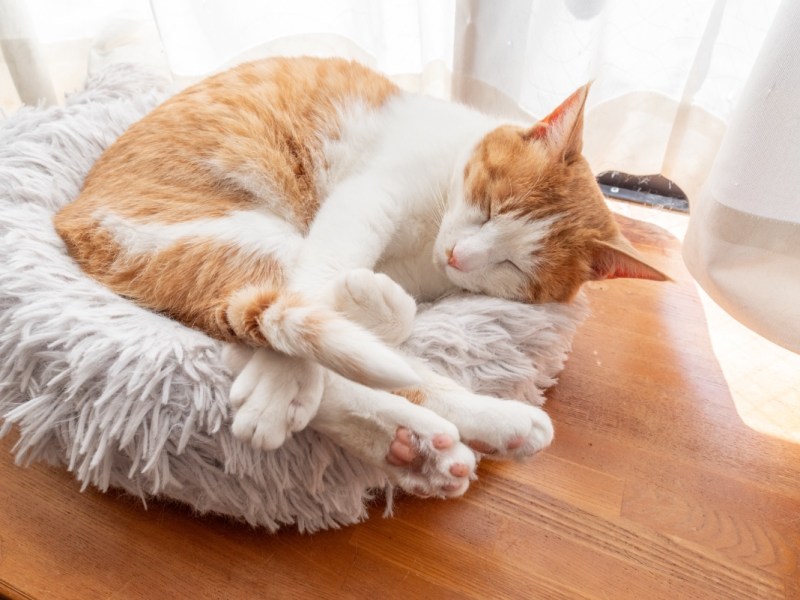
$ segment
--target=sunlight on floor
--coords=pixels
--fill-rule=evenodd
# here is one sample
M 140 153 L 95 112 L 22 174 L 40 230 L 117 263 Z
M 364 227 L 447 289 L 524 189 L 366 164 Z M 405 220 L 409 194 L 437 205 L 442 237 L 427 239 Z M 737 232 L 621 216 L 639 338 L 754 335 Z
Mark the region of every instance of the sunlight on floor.
M 706 318 L 708 332 L 713 350 L 729 388 L 739 415 L 745 424 L 757 431 L 800 444 L 800 356 L 768 341 L 739 323 L 715 303 L 700 287 L 696 285 Z M 688 217 L 682 214 L 620 202 L 610 201 L 610 207 L 619 214 L 660 226 L 682 241 L 688 224 Z
M 800 355 L 791 352 L 757 335 L 734 319 L 722 309 L 698 286 L 706 317 L 713 350 L 728 384 L 739 414 L 743 421 L 755 430 L 800 444 Z

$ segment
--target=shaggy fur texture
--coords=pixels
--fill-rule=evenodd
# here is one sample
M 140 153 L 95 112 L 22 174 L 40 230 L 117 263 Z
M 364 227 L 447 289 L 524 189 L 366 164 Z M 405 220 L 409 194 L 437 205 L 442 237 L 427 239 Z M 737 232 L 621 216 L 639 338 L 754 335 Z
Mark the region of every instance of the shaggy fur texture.
M 121 488 L 139 497 L 161 496 L 187 503 L 200 512 L 218 512 L 273 530 L 288 524 L 307 532 L 353 523 L 365 518 L 364 503 L 387 482 L 384 475 L 342 451 L 322 436 L 306 429 L 273 453 L 257 452 L 231 436 L 227 400 L 231 379 L 221 365 L 219 342 L 128 302 L 85 276 L 67 255 L 52 225 L 52 214 L 77 195 L 85 173 L 107 145 L 167 96 L 163 83 L 132 67 L 116 66 L 92 80 L 85 91 L 70 98 L 64 107 L 22 110 L 0 124 L 0 274 L 0 416 L 5 434 L 16 424 L 21 436 L 14 450 L 20 464 L 41 460 L 65 466 L 86 486 Z M 476 296 L 456 296 L 420 309 L 407 349 L 429 361 L 434 368 L 478 392 L 522 398 L 541 404 L 541 390 L 551 385 L 564 363 L 574 330 L 586 312 L 583 304 L 530 306 Z

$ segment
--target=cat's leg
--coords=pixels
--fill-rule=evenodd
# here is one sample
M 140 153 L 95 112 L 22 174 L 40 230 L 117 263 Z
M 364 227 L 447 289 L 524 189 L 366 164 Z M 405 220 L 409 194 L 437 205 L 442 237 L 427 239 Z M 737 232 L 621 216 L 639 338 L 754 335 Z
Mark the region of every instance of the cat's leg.
M 349 270 L 361 268 L 373 269 L 381 257 L 397 229 L 399 223 L 404 222 L 404 214 L 408 209 L 404 201 L 388 192 L 387 177 L 377 173 L 369 173 L 348 178 L 340 182 L 322 204 L 305 238 L 294 269 L 290 276 L 290 288 L 310 295 L 322 290 L 340 274 Z
M 460 441 L 458 430 L 454 425 L 428 409 L 411 403 L 390 393 L 361 386 L 330 372 L 326 372 L 324 397 L 316 415 L 310 424 L 311 428 L 329 437 L 337 444 L 363 460 L 384 470 L 393 482 L 408 492 L 423 496 L 454 497 L 463 494 L 467 489 L 476 467 L 475 453 Z
M 410 360 L 424 383 L 406 395 L 455 424 L 463 441 L 476 451 L 492 458 L 522 458 L 532 455 L 548 446 L 552 441 L 554 432 L 551 420 L 542 409 L 519 401 L 501 399 L 475 394 L 448 378 L 435 373 L 420 362 Z
M 446 377 L 438 375 L 415 359 L 408 358 L 424 383 L 407 395 L 458 426 L 462 440 L 466 440 L 474 450 L 495 458 L 521 458 L 535 453 L 549 445 L 553 436 L 552 424 L 546 413 L 541 409 L 522 402 L 501 399 L 475 394 Z M 402 288 L 387 276 L 364 269 L 357 269 L 343 274 L 335 280 L 333 290 L 337 309 L 380 336 L 389 343 L 401 344 L 411 332 L 415 310 L 415 302 Z
M 329 289 L 327 302 L 316 305 L 305 302 L 297 294 L 267 287 L 255 287 L 239 291 L 231 299 L 225 311 L 225 319 L 240 340 L 261 349 L 232 345 L 225 349 L 224 360 L 237 375 L 229 396 L 235 412 L 232 431 L 238 437 L 261 449 L 277 449 L 292 432 L 302 430 L 317 410 L 322 392 L 322 368 L 314 359 L 364 381 L 390 389 L 418 381 L 413 370 L 407 367 L 400 355 L 388 349 L 377 337 L 394 345 L 408 337 L 416 308 L 414 301 L 388 277 L 361 269 L 343 274 Z M 374 329 L 378 337 L 347 321 L 327 307 L 332 305 L 344 313 L 358 313 L 367 329 Z
M 385 471 L 393 482 L 410 493 L 425 496 L 454 497 L 465 493 L 476 467 L 475 453 L 460 441 L 457 427 L 429 409 L 415 405 L 396 395 L 362 386 L 329 371 L 323 373 L 324 397 L 309 425 L 361 459 Z M 268 387 L 281 384 L 274 383 L 285 376 L 278 368 L 271 376 L 260 378 L 263 368 L 259 368 L 260 350 L 231 345 L 224 352 L 225 363 L 236 377 L 231 395 L 238 397 L 239 389 L 251 391 L 234 418 L 233 430 L 237 437 L 253 440 L 253 446 L 263 449 L 275 449 L 286 439 L 282 434 L 288 419 L 280 404 L 276 405 Z M 267 358 L 266 367 L 281 364 L 277 356 Z
M 401 208 L 373 177 L 358 177 L 344 182 L 327 198 L 299 248 L 298 257 L 289 270 L 289 286 L 276 295 L 257 289 L 238 292 L 227 311 L 226 319 L 240 339 L 256 346 L 268 345 L 284 354 L 263 350 L 252 353 L 245 368 L 233 383 L 231 399 L 236 411 L 233 433 L 257 447 L 274 449 L 293 431 L 301 429 L 318 406 L 322 371 L 317 362 L 357 380 L 388 388 L 417 381 L 413 371 L 403 363 L 403 359 L 366 331 L 320 308 L 327 306 L 348 314 L 359 313 L 367 329 L 375 328 L 376 335 L 393 346 L 407 337 L 415 310 L 415 302 L 384 276 L 378 277 L 370 272 L 392 235 Z M 358 272 L 345 277 L 339 288 L 348 290 L 342 294 L 329 294 L 337 286 L 334 281 L 341 273 L 353 269 Z M 389 326 L 382 321 L 388 315 Z
M 317 411 L 323 391 L 323 369 L 311 361 L 287 356 L 266 348 L 255 349 L 237 344 L 227 344 L 223 351 L 223 362 L 236 377 L 230 391 L 230 403 L 235 412 L 231 430 L 236 437 L 250 443 L 255 449 L 271 450 L 280 447 L 292 433 L 304 429 Z
M 387 277 L 372 272 L 409 208 L 406 200 L 389 192 L 390 174 L 371 173 L 350 177 L 339 183 L 322 204 L 303 241 L 287 280 L 288 297 L 294 295 L 307 305 L 335 309 L 329 313 L 317 312 L 311 319 L 323 335 L 317 337 L 322 343 L 310 348 L 314 359 L 324 366 L 354 381 L 387 390 L 418 382 L 400 354 L 389 348 L 408 337 L 416 308 L 413 299 Z M 305 355 L 289 336 L 281 335 L 279 340 L 267 335 L 273 347 L 291 355 Z M 262 324 L 290 322 L 280 310 L 267 310 L 259 317 Z M 347 316 L 359 318 L 341 319 L 342 312 Z

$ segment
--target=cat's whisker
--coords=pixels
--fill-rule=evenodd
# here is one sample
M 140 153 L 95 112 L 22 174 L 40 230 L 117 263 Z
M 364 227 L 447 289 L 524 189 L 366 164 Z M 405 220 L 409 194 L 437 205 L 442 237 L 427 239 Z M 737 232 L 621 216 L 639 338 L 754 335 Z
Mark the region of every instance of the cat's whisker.
M 425 197 L 429 199 L 429 212 L 427 221 L 431 223 L 440 223 L 446 210 L 446 205 L 447 201 L 445 193 L 441 186 L 437 186 L 434 182 L 427 182 L 426 186 L 427 190 Z

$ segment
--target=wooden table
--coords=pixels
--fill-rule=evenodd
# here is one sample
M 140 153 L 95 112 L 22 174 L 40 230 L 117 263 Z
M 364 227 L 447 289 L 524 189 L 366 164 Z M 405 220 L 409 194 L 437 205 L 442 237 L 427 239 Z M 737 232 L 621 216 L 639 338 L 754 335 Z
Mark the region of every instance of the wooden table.
M 379 505 L 365 524 L 307 537 L 288 530 L 275 536 L 221 519 L 194 517 L 184 507 L 155 502 L 145 510 L 139 501 L 113 494 L 79 493 L 79 485 L 64 471 L 41 466 L 16 468 L 9 453 L 14 435 L 0 443 L 0 592 L 12 598 L 63 599 L 258 598 L 484 598 L 711 599 L 800 598 L 800 444 L 755 431 L 740 419 L 732 392 L 712 351 L 705 314 L 696 289 L 680 262 L 680 243 L 662 228 L 622 218 L 624 229 L 632 240 L 678 281 L 669 285 L 630 281 L 605 282 L 587 287 L 594 313 L 575 338 L 574 350 L 558 386 L 550 392 L 547 407 L 556 425 L 556 441 L 550 449 L 525 464 L 482 463 L 479 480 L 464 498 L 452 501 L 404 499 L 397 502 L 395 519 L 382 519 Z M 799 406 L 787 405 L 785 419 L 798 419 Z M 748 359 L 748 347 L 730 350 Z

